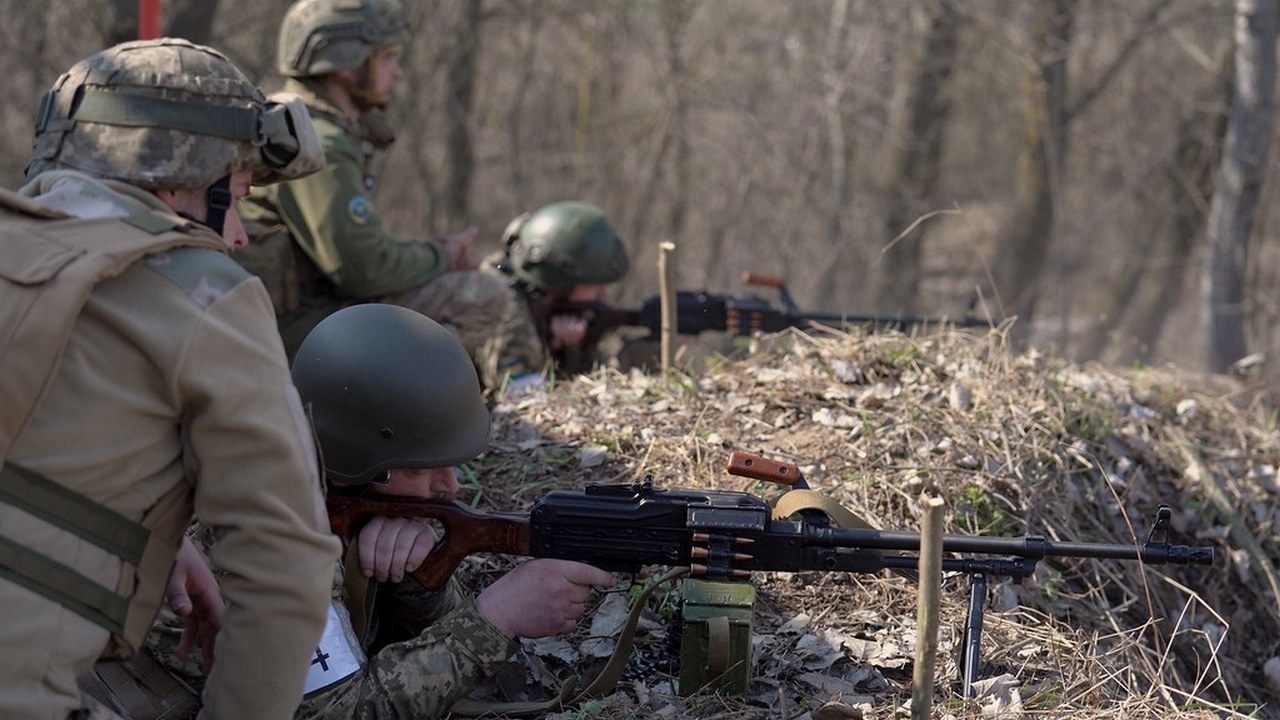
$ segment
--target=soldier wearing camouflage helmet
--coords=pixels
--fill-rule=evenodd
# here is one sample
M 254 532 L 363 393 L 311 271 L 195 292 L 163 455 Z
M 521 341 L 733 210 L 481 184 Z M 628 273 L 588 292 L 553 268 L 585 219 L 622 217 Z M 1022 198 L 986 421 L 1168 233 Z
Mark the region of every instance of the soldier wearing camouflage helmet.
M 384 226 L 373 201 L 377 183 L 373 164 L 395 137 L 383 112 L 401 75 L 400 56 L 409 28 L 405 12 L 397 0 L 298 0 L 288 9 L 279 33 L 277 70 L 287 78 L 285 90 L 304 97 L 322 140 L 327 170 L 301 180 L 255 190 L 241 207 L 253 242 L 237 257 L 272 289 L 282 336 L 290 356 L 315 323 L 341 307 L 357 302 L 380 301 L 403 305 L 434 316 L 440 309 L 434 304 L 443 294 L 431 286 L 444 275 L 476 269 L 480 258 L 470 245 L 477 231 L 473 227 L 437 240 L 397 236 Z M 495 314 L 516 301 L 500 287 L 480 287 L 481 296 L 460 301 L 490 308 Z
M 246 240 L 234 203 L 253 184 L 303 176 L 321 167 L 318 141 L 302 103 L 287 97 L 265 98 L 225 56 L 210 48 L 170 39 L 125 43 L 88 57 L 59 78 L 41 103 L 26 184 L 18 192 L 0 191 L 0 342 L 12 351 L 0 353 L 0 592 L 0 718 L 116 718 L 77 690 L 76 678 L 98 658 L 136 652 L 166 591 L 172 608 L 191 619 L 209 654 L 216 632 L 219 666 L 205 691 L 206 718 L 290 717 L 300 697 L 309 657 L 324 625 L 328 572 L 339 552 L 321 511 L 314 453 L 263 286 L 228 257 L 226 250 Z M 203 558 L 180 539 L 193 511 L 222 537 L 211 563 L 221 573 L 227 616 Z
M 312 666 L 299 720 L 439 717 L 516 650 L 515 639 L 540 637 L 572 630 L 593 585 L 611 585 L 613 575 L 587 565 L 560 560 L 531 560 L 519 566 L 472 598 L 456 579 L 439 592 L 428 592 L 405 574 L 424 563 L 437 538 L 431 525 L 404 518 L 376 518 L 363 527 L 350 552 L 349 568 L 360 567 L 343 580 L 341 566 L 335 578 L 333 610 L 319 650 L 327 662 Z M 293 364 L 293 379 L 313 418 L 331 492 L 359 492 L 376 482 L 380 493 L 439 500 L 454 500 L 459 488 L 452 466 L 474 458 L 487 447 L 491 421 L 469 356 L 453 333 L 419 313 L 393 305 L 363 304 L 341 310 L 319 323 L 303 342 Z M 370 622 L 376 605 L 377 623 Z

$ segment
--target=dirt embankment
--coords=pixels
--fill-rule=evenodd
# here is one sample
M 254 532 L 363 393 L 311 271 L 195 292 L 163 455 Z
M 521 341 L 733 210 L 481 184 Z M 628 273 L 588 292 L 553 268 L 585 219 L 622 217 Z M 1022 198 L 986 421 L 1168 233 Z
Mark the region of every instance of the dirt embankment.
M 790 333 L 758 340 L 742 358 L 708 358 L 695 373 L 658 376 L 603 370 L 495 409 L 495 450 L 470 466 L 464 496 L 485 508 L 523 509 L 551 488 L 581 488 L 586 482 L 631 482 L 649 474 L 657 485 L 747 490 L 772 499 L 778 490 L 724 472 L 730 450 L 745 450 L 798 464 L 812 486 L 879 528 L 918 531 L 922 496 L 941 497 L 948 506 L 947 532 L 1046 536 L 1053 540 L 1116 543 L 1142 541 L 1159 503 L 1173 506 L 1171 541 L 1217 548 L 1215 567 L 1145 567 L 1133 561 L 1043 560 L 1034 576 L 1021 584 L 992 580 L 980 674 L 994 685 L 980 701 L 963 703 L 954 681 L 967 597 L 966 577 L 948 578 L 944 587 L 935 717 L 966 717 L 999 709 L 1013 717 L 1280 717 L 1268 671 L 1280 665 L 1280 585 L 1275 574 L 1279 443 L 1274 411 L 1250 400 L 1247 388 L 1225 379 L 1192 378 L 1167 369 L 1112 370 L 1008 353 L 999 331 L 921 336 Z M 678 589 L 658 594 L 641 629 L 632 670 L 616 693 L 575 712 L 604 717 L 801 717 L 848 711 L 889 718 L 909 700 L 916 627 L 914 583 L 894 575 L 760 573 L 753 579 L 758 589 L 752 685 L 746 697 L 672 696 L 670 651 Z M 565 679 L 598 667 L 585 621 L 579 638 L 560 647 L 526 643 L 522 668 L 485 689 L 490 697 L 546 697 Z M 470 562 L 471 573 L 495 572 L 507 561 L 487 557 Z M 615 612 L 602 601 L 597 614 Z

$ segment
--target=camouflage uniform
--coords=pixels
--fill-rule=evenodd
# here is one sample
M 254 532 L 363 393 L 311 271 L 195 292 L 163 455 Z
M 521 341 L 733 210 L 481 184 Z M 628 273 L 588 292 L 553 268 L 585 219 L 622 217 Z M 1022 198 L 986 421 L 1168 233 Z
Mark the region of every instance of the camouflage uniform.
M 297 720 L 334 720 L 349 718 L 369 720 L 415 717 L 439 717 L 515 651 L 516 645 L 476 612 L 474 602 L 455 579 L 437 594 L 424 590 L 411 578 L 397 585 L 381 584 L 376 607 L 374 631 L 380 645 L 389 637 L 408 637 L 378 648 L 359 672 L 334 685 L 307 695 L 298 711 Z M 339 592 L 334 598 L 345 602 L 345 592 Z
M 252 265 L 256 247 L 236 254 L 254 272 L 264 276 L 283 273 L 296 278 L 297 294 L 276 302 L 280 330 L 290 357 L 314 325 L 336 310 L 357 302 L 386 302 L 415 309 L 454 330 L 475 360 L 485 385 L 493 389 L 501 383 L 503 367 L 526 367 L 542 370 L 541 345 L 522 341 L 532 332 L 528 315 L 518 297 L 498 274 L 473 271 L 451 271 L 451 258 L 442 247 L 432 242 L 403 240 L 386 233 L 371 198 L 376 185 L 371 163 L 387 140 L 368 122 L 353 122 L 326 100 L 316 80 L 290 78 L 284 90 L 304 96 L 323 145 L 328 165 L 324 172 L 293 182 L 255 189 L 239 208 L 250 234 L 257 242 L 286 233 L 295 241 L 290 255 L 276 254 L 268 267 Z M 365 111 L 364 119 L 381 117 L 378 110 Z
M 346 565 L 336 565 L 331 595 L 334 605 L 345 609 L 329 617 L 345 625 L 344 631 L 363 639 L 360 671 L 307 693 L 294 716 L 298 720 L 383 719 L 443 716 L 451 705 L 465 695 L 513 654 L 517 646 L 476 612 L 473 599 L 455 578 L 439 592 L 426 591 L 412 578 L 396 584 L 367 581 L 354 566 L 355 548 L 354 543 Z M 167 668 L 193 687 L 200 688 L 204 683 L 204 675 L 194 655 L 179 661 L 176 651 L 182 632 L 182 621 L 166 610 L 148 638 L 148 650 Z M 197 525 L 189 534 L 198 546 L 212 548 L 213 535 Z M 319 648 L 311 663 L 315 666 L 322 661 Z

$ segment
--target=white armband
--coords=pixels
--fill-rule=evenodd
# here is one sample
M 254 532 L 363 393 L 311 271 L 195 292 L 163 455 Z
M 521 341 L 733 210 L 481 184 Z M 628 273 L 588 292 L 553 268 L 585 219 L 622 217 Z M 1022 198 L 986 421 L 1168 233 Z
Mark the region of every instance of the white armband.
M 358 672 L 365 663 L 365 656 L 356 638 L 347 608 L 341 602 L 333 601 L 329 607 L 327 622 L 319 644 L 312 658 L 304 687 L 304 694 L 310 694 L 328 687 Z

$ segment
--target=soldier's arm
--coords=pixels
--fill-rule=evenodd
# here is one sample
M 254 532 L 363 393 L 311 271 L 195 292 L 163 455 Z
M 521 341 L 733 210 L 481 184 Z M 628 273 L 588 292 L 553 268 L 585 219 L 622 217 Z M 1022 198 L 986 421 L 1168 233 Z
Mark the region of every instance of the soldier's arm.
M 442 717 L 455 702 L 469 693 L 515 651 L 517 646 L 477 612 L 473 602 L 469 600 L 411 640 L 390 644 L 371 657 L 365 671 L 359 675 L 358 686 L 343 693 L 355 693 L 360 706 L 373 711 L 368 715 L 374 717 Z
M 205 685 L 203 718 L 289 718 L 300 700 L 308 663 L 325 623 L 333 569 L 340 543 L 328 531 L 310 437 L 288 371 L 267 295 L 259 281 L 244 273 L 243 280 L 228 289 L 209 295 L 204 319 L 183 347 L 179 392 L 185 397 L 184 441 L 195 481 L 195 514 L 218 536 L 209 558 L 219 575 L 226 607 L 217 646 L 217 661 Z
M 370 298 L 406 291 L 422 285 L 451 269 L 452 263 L 448 250 L 433 242 L 399 239 L 386 231 L 363 184 L 363 171 L 359 148 L 348 138 L 325 133 L 327 165 L 321 172 L 280 187 L 277 194 L 280 213 L 296 238 L 317 265 L 344 294 L 354 298 Z

